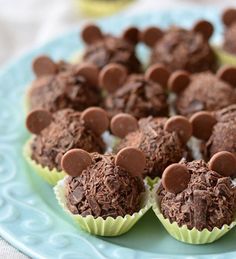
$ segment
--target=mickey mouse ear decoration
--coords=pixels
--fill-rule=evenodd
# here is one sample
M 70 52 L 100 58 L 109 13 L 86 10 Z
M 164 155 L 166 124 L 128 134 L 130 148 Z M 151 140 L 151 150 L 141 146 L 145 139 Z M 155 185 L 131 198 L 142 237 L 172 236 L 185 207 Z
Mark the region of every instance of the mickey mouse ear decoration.
M 107 113 L 102 108 L 96 107 L 90 107 L 83 111 L 81 115 L 81 119 L 84 120 L 85 125 L 98 135 L 100 135 L 108 129 L 109 125 L 109 121 Z
M 43 55 L 38 57 L 33 61 L 32 66 L 33 70 L 36 76 L 39 77 L 48 75 L 52 75 L 57 73 L 57 68 L 58 70 L 57 64 L 55 64 L 53 60 L 47 56 Z
M 177 194 L 181 192 L 185 189 L 187 188 L 189 182 L 191 177 L 189 172 L 186 166 L 181 164 L 176 163 L 167 167 L 164 171 L 162 177 L 162 184 L 165 190 L 168 192 L 175 194 Z
M 168 119 L 165 124 L 163 129 L 169 132 L 176 132 L 179 137 L 182 141 L 184 143 L 186 143 L 188 141 L 192 134 L 192 126 L 188 120 L 184 117 L 182 116 L 177 115 L 179 116 L 174 116 Z
M 112 93 L 116 91 L 119 87 L 123 85 L 127 77 L 127 71 L 125 67 L 119 64 L 110 64 L 106 66 L 100 71 L 99 78 L 99 85 L 104 88 L 109 92 Z
M 110 128 L 111 126 L 111 130 L 114 135 L 120 137 L 120 138 L 124 138 L 128 133 L 138 130 L 138 121 L 131 115 L 123 113 L 120 113 L 112 118 Z
M 103 39 L 104 36 L 99 27 L 94 24 L 88 24 L 82 29 L 81 34 L 82 38 L 87 45 L 92 44 L 99 41 Z
M 209 22 L 205 20 L 201 20 L 199 21 L 194 25 L 193 30 L 194 32 L 198 32 L 199 33 L 203 35 L 201 36 L 203 36 L 205 40 L 209 40 L 209 39 L 212 35 L 214 31 L 214 29 L 213 25 Z
M 172 73 L 168 81 L 168 86 L 169 90 L 175 92 L 177 94 L 181 93 L 189 84 L 190 82 L 190 78 L 189 74 L 185 71 L 180 70 Z
M 221 151 L 212 156 L 212 157 L 209 162 L 209 166 L 210 170 L 212 170 L 222 175 L 227 177 L 234 176 L 236 173 L 236 159 L 235 155 L 229 152 L 225 151 Z
M 35 110 L 29 113 L 26 119 L 26 126 L 29 131 L 34 134 L 40 134 L 40 132 L 50 124 L 52 120 L 52 114 L 46 110 L 42 109 L 37 109 L 39 110 Z
M 140 35 L 141 39 L 147 46 L 152 47 L 161 39 L 163 35 L 163 31 L 157 27 L 149 27 L 142 31 Z
M 235 21 L 236 23 L 236 9 L 230 8 L 228 9 L 227 9 L 224 11 L 222 16 L 222 20 L 226 27 L 227 25 L 228 27 L 232 25 Z
M 164 65 L 160 64 L 155 64 L 151 66 L 147 69 L 147 70 L 145 74 L 145 78 L 149 80 L 151 80 L 155 82 L 160 84 L 161 86 L 166 87 L 170 74 L 168 70 L 169 69 L 166 69 Z
M 84 170 L 92 164 L 92 159 L 89 153 L 84 150 L 80 149 L 73 149 L 71 150 L 70 150 L 63 155 L 61 162 L 61 166 L 64 171 L 69 175 L 73 177 L 76 177 L 80 175 L 83 171 Z
M 218 78 L 219 78 L 224 81 L 230 84 L 231 86 L 236 87 L 236 67 L 228 65 L 225 65 L 221 67 L 217 72 L 217 74 Z
M 133 176 L 141 176 L 143 172 L 145 167 L 146 161 L 145 154 L 144 156 L 143 152 L 136 148 L 130 147 L 126 147 L 118 152 L 115 159 L 115 165 L 118 166 L 119 166 L 124 169 Z
M 214 116 L 212 116 L 210 112 L 204 111 L 200 111 L 202 112 L 195 113 L 190 119 L 190 123 L 192 124 L 193 132 L 193 136 L 199 139 L 204 140 L 208 140 L 212 133 L 212 130 L 214 126 L 217 122 Z
M 122 37 L 129 42 L 135 45 L 136 44 L 138 43 L 139 39 L 139 33 L 140 33 L 138 29 L 139 28 L 134 27 L 130 27 L 126 29 L 123 33 Z
M 80 65 L 79 65 L 77 69 L 77 74 L 82 76 L 88 81 L 91 86 L 97 86 L 98 84 L 99 71 L 97 67 L 96 66 L 92 64 L 85 63 Z

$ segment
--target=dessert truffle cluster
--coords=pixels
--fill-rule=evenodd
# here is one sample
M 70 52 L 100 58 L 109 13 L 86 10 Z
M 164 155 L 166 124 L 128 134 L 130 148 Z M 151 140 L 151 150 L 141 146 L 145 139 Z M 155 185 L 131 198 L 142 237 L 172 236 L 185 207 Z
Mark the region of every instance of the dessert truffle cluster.
M 232 180 L 236 175 L 236 67 L 229 65 L 220 66 L 214 51 L 209 42 L 214 30 L 213 26 L 209 21 L 200 20 L 190 30 L 174 26 L 164 30 L 154 26 L 140 30 L 135 27 L 128 27 L 120 36 L 104 33 L 97 25 L 89 24 L 80 33 L 85 45 L 82 58 L 73 64 L 65 61 L 54 61 L 49 57 L 42 55 L 33 60 L 33 70 L 35 78 L 28 90 L 26 98 L 28 113 L 26 120 L 27 129 L 34 135 L 29 142 L 28 157 L 37 164 L 39 173 L 46 179 L 54 174 L 61 174 L 61 180 L 56 186 L 58 202 L 89 232 L 101 235 L 117 235 L 128 231 L 143 214 L 149 209 L 147 199 L 147 178 L 159 182 L 154 188 L 153 195 L 157 209 L 156 216 L 162 215 L 171 229 L 172 223 L 177 223 L 178 227 L 186 226 L 189 231 L 195 229 L 200 232 L 205 229 L 213 233 L 215 228 L 220 229 L 225 225 L 229 225 L 235 220 L 236 206 L 236 189 Z M 236 11 L 231 9 L 224 13 L 223 20 L 227 28 L 225 35 L 224 49 L 232 53 L 236 52 L 234 45 L 233 33 L 236 19 Z M 145 43 L 150 49 L 149 65 L 144 70 L 136 50 L 136 45 Z M 196 149 L 201 153 L 202 159 L 197 161 L 194 156 Z M 115 229 L 120 229 L 116 234 L 111 232 Z M 56 184 L 58 180 L 57 176 L 52 183 Z M 113 140 L 107 142 L 107 136 Z

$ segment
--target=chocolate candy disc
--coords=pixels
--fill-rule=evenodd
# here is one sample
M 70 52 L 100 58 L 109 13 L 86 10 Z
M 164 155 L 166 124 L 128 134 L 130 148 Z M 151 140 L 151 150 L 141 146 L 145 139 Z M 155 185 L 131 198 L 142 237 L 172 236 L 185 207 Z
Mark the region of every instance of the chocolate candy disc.
M 217 76 L 222 80 L 226 82 L 235 87 L 236 87 L 236 67 L 231 66 L 227 65 L 226 65 L 222 67 L 217 71 Z
M 183 143 L 186 143 L 188 141 L 192 134 L 192 126 L 188 120 L 185 117 L 181 116 L 174 116 L 170 118 L 169 118 L 165 124 L 164 129 L 165 130 L 169 132 L 176 132 Z
M 56 74 L 57 70 L 57 65 L 47 56 L 38 56 L 33 62 L 32 67 L 34 72 L 37 77 L 39 77 L 47 75 L 51 75 Z
M 177 163 L 169 166 L 164 170 L 162 177 L 162 184 L 166 191 L 172 193 L 176 194 L 182 191 L 187 188 L 189 182 L 191 177 L 189 172 L 186 166 Z
M 103 39 L 103 35 L 101 31 L 96 25 L 92 24 L 87 24 L 83 29 L 81 33 L 81 35 L 85 43 L 90 44 L 92 44 Z
M 150 47 L 153 47 L 157 42 L 163 35 L 163 31 L 160 29 L 156 27 L 149 27 L 147 28 L 143 31 L 142 31 L 140 36 L 142 41 L 147 45 Z
M 145 154 L 144 156 L 143 152 L 136 148 L 129 147 L 123 148 L 125 149 L 120 150 L 116 156 L 115 161 L 116 166 L 119 166 L 124 169 L 128 172 L 133 176 L 141 176 L 144 170 L 146 161 Z
M 139 40 L 139 30 L 135 27 L 130 27 L 126 29 L 123 33 L 123 38 L 133 44 L 137 44 Z
M 107 113 L 101 108 L 97 107 L 91 107 L 87 109 L 81 114 L 81 119 L 83 119 L 85 123 L 85 125 L 98 135 L 100 135 L 105 131 L 107 130 L 109 125 L 109 121 Z
M 202 112 L 195 113 L 190 119 L 190 123 L 192 124 L 193 132 L 193 136 L 199 139 L 204 140 L 208 140 L 212 133 L 212 130 L 214 126 L 217 122 L 215 118 L 215 117 L 212 116 L 210 112 L 204 111 L 200 111 Z
M 29 113 L 26 119 L 26 126 L 29 131 L 34 134 L 40 134 L 40 132 L 50 124 L 52 120 L 52 114 L 46 110 L 42 109 L 38 109 L 40 110 L 35 110 Z
M 70 150 L 63 155 L 61 162 L 61 166 L 64 171 L 69 175 L 73 177 L 79 176 L 83 171 L 84 170 L 91 165 L 92 161 L 90 154 L 84 150 L 80 149 L 74 149 Z
M 121 138 L 123 138 L 129 133 L 138 130 L 138 121 L 131 115 L 123 113 L 117 115 L 112 118 L 110 127 L 113 134 Z
M 123 85 L 127 77 L 127 71 L 125 67 L 119 64 L 109 64 L 102 69 L 99 76 L 99 84 L 109 92 L 112 93 L 116 91 L 119 87 Z
M 79 66 L 77 70 L 78 75 L 80 75 L 84 77 L 89 83 L 92 86 L 96 86 L 98 85 L 98 81 L 99 71 L 97 67 L 95 65 L 91 64 L 83 64 Z
M 189 74 L 185 71 L 180 70 L 180 71 L 173 72 L 170 77 L 168 81 L 168 86 L 169 90 L 174 92 L 178 94 L 182 92 L 189 84 L 190 82 L 190 78 Z
M 226 10 L 225 10 L 222 16 L 222 20 L 225 25 L 228 26 L 229 26 L 235 22 L 236 22 L 236 9 L 230 8 Z
M 203 20 L 201 20 L 197 22 L 194 26 L 193 31 L 197 32 L 201 34 L 202 34 L 203 37 L 207 40 L 211 37 L 214 31 L 214 27 L 213 26 L 210 22 Z
M 145 77 L 148 79 L 160 84 L 162 87 L 166 87 L 167 85 L 168 80 L 170 75 L 169 71 L 166 69 L 164 65 L 160 64 L 156 64 L 151 66 L 146 70 Z
M 236 159 L 235 155 L 229 152 L 225 151 L 222 151 L 217 153 L 210 159 L 209 163 L 209 167 L 211 171 L 212 170 L 222 175 L 223 176 L 231 176 L 235 175 L 236 171 Z

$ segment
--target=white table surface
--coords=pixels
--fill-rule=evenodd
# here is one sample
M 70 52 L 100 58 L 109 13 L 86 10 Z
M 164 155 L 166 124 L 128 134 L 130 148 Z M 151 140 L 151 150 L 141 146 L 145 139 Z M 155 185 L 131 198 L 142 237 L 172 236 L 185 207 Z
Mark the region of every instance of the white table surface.
M 88 21 L 90 19 L 81 15 L 75 14 L 72 3 L 73 0 L 15 0 L 0 0 L 0 31 L 1 35 L 0 40 L 0 66 L 14 58 L 15 58 L 30 48 L 44 43 L 67 30 L 73 27 L 78 27 L 79 23 Z M 132 15 L 132 14 L 150 10 L 158 10 L 170 8 L 190 7 L 194 8 L 196 6 L 214 6 L 217 8 L 224 8 L 230 6 L 236 6 L 236 0 L 164 0 L 138 0 L 121 12 Z M 0 237 L 0 258 L 9 259 L 15 258 L 24 259 L 28 257 L 19 252 Z

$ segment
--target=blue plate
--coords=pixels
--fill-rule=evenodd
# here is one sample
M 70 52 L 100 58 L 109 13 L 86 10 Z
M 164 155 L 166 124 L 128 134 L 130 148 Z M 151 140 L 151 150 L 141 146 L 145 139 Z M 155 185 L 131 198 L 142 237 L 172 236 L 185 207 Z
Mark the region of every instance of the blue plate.
M 33 78 L 31 71 L 31 60 L 40 53 L 50 54 L 54 59 L 69 58 L 82 47 L 82 43 L 78 41 L 78 30 L 70 32 L 38 49 L 30 52 L 6 67 L 0 73 L 0 235 L 16 247 L 30 256 L 38 258 L 128 258 L 182 258 L 188 256 L 188 258 L 229 258 L 236 257 L 236 234 L 235 229 L 221 239 L 213 244 L 197 246 L 180 243 L 169 236 L 151 210 L 138 223 L 130 232 L 122 236 L 114 238 L 103 238 L 92 236 L 75 228 L 72 222 L 57 204 L 51 188 L 34 174 L 27 166 L 22 157 L 22 146 L 28 136 L 24 126 L 23 97 L 26 87 Z M 143 27 L 153 24 L 165 27 L 171 24 L 177 24 L 188 27 L 199 18 L 206 18 L 213 22 L 216 26 L 215 40 L 219 39 L 222 30 L 217 11 L 210 9 L 183 10 L 144 14 L 120 19 L 119 16 L 104 20 L 100 23 L 104 30 L 119 34 L 121 29 L 131 24 Z M 145 58 L 145 49 L 141 46 L 140 51 L 141 55 Z

